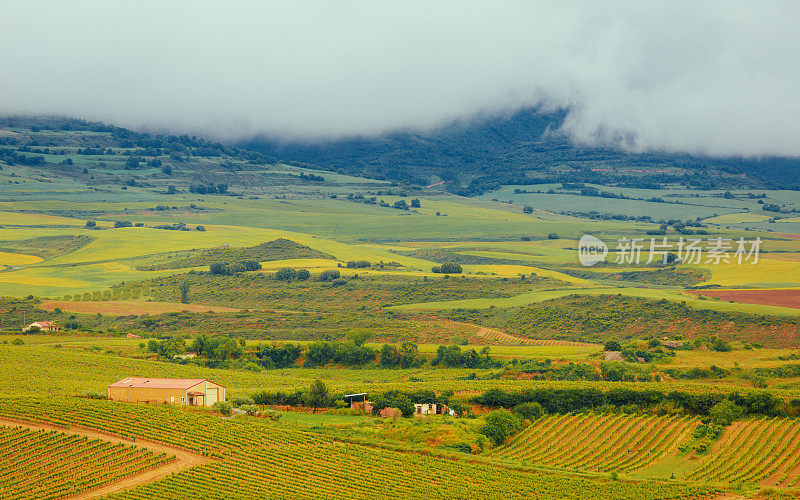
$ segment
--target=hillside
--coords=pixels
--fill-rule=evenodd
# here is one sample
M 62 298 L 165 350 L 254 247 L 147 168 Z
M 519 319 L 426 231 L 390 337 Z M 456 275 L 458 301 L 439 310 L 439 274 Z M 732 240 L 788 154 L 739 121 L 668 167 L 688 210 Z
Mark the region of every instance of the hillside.
M 240 143 L 244 147 L 268 155 L 346 173 L 425 186 L 446 180 L 448 191 L 464 195 L 480 194 L 506 184 L 526 185 L 547 182 L 583 182 L 626 187 L 657 187 L 664 184 L 675 184 L 706 189 L 719 188 L 781 188 L 800 189 L 800 160 L 779 158 L 746 159 L 706 157 L 655 152 L 636 154 L 605 147 L 592 147 L 573 144 L 557 132 L 567 114 L 563 111 L 543 115 L 534 109 L 526 109 L 507 116 L 484 117 L 454 122 L 427 132 L 399 131 L 376 137 L 358 137 L 322 142 L 285 141 L 269 137 L 259 137 Z

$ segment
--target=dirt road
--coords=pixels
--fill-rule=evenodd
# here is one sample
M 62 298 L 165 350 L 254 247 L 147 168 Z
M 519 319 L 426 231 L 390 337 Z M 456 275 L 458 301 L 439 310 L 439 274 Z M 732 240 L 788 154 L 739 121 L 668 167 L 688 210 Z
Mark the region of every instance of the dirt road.
M 179 472 L 187 468 L 208 463 L 212 460 L 200 454 L 153 441 L 141 439 L 134 440 L 79 426 L 67 428 L 45 423 L 33 423 L 12 419 L 0 418 L 0 425 L 16 427 L 22 427 L 33 430 L 57 431 L 85 437 L 92 439 L 100 439 L 112 443 L 119 443 L 138 446 L 156 453 L 166 453 L 175 457 L 167 463 L 86 491 L 80 492 L 65 498 L 72 500 L 85 500 L 98 498 L 136 486 L 158 480 L 171 474 Z

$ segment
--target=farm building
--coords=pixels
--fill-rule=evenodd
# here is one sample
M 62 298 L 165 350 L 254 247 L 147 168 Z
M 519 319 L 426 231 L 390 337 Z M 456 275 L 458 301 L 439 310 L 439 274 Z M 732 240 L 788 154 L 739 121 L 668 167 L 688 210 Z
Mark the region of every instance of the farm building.
M 37 321 L 28 325 L 22 329 L 25 332 L 27 332 L 37 328 L 43 332 L 50 332 L 57 331 L 61 329 L 61 327 L 52 321 Z
M 362 411 L 366 413 L 371 413 L 373 407 L 371 402 L 367 400 L 367 393 L 358 393 L 356 394 L 349 394 L 344 396 L 344 400 L 350 404 L 350 408 Z
M 210 406 L 219 401 L 225 401 L 225 387 L 205 379 L 175 379 L 128 377 L 110 385 L 108 392 L 109 399 L 116 401 L 129 402 L 170 403 L 191 406 Z
M 414 405 L 415 407 L 415 415 L 443 415 L 455 415 L 455 411 L 451 409 L 447 406 L 442 404 L 428 403 L 419 403 Z

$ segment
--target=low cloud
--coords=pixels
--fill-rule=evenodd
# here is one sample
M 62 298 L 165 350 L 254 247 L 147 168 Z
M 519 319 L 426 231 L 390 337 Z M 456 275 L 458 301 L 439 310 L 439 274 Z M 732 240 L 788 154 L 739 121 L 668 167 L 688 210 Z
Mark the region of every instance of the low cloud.
M 724 155 L 800 155 L 800 97 L 800 66 L 796 62 L 800 41 L 796 26 L 800 4 L 795 2 L 396 2 L 369 1 L 223 2 L 117 2 L 76 0 L 69 2 L 6 2 L 0 22 L 0 114 L 63 114 L 147 130 L 202 134 L 224 139 L 237 139 L 259 134 L 296 139 L 319 139 L 358 135 L 375 135 L 398 129 L 428 129 L 453 120 L 535 106 L 570 109 L 562 130 L 578 142 L 618 145 L 636 151 L 655 149 Z

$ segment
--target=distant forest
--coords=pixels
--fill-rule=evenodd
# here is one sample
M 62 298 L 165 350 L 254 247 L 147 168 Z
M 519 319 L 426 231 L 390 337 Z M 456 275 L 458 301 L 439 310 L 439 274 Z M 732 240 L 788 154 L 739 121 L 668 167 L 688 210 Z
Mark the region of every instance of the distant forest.
M 774 157 L 756 159 L 708 157 L 658 152 L 634 154 L 611 148 L 575 145 L 556 132 L 561 125 L 566 112 L 542 114 L 533 109 L 527 109 L 508 116 L 456 122 L 429 132 L 402 131 L 374 138 L 358 137 L 327 142 L 290 142 L 261 137 L 244 142 L 240 146 L 274 157 L 348 174 L 424 186 L 446 181 L 442 186 L 450 192 L 468 196 L 481 194 L 496 189 L 502 184 L 523 185 L 556 182 L 583 182 L 613 186 L 657 189 L 668 183 L 699 189 L 744 189 L 751 188 L 800 190 L 800 160 Z

